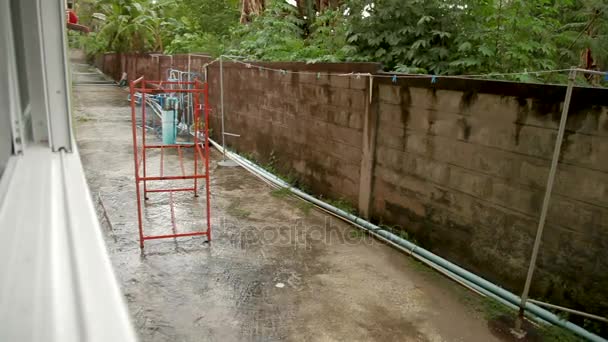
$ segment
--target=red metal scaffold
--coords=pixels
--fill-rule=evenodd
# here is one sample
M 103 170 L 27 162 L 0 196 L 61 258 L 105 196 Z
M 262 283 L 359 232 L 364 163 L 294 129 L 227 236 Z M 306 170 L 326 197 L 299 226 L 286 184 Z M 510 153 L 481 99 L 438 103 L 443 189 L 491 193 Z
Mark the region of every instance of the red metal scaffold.
M 206 235 L 207 241 L 211 241 L 210 191 L 209 186 L 209 151 L 208 130 L 209 118 L 208 85 L 196 79 L 190 82 L 145 81 L 142 77 L 130 83 L 130 97 L 132 117 L 132 127 L 138 222 L 140 246 L 143 250 L 146 240 Z M 147 96 L 153 96 L 165 93 L 176 94 L 183 93 L 192 95 L 192 110 L 194 126 L 193 142 L 187 143 L 164 144 L 160 143 L 152 144 L 146 144 L 147 117 L 146 119 Z M 198 197 L 198 179 L 204 179 L 204 184 L 206 200 L 206 230 L 177 233 L 173 196 L 173 192 L 193 192 L 194 196 Z M 169 193 L 172 234 L 152 235 L 145 235 L 142 217 L 141 184 L 142 182 L 144 199 L 148 200 L 148 193 Z M 182 175 L 164 175 L 164 151 L 176 148 Z M 148 176 L 147 171 L 146 152 L 153 149 L 160 149 L 160 176 Z M 193 187 L 161 188 L 148 189 L 147 182 L 156 181 L 178 181 L 180 180 L 193 180 Z M 182 149 L 193 149 L 193 174 L 186 174 Z M 137 105 L 136 98 L 141 94 L 141 136 L 138 140 Z M 204 172 L 199 173 L 199 159 L 203 162 Z M 204 124 L 201 128 L 201 109 L 204 115 Z M 180 89 L 164 89 L 166 85 Z M 199 104 L 201 94 L 203 98 L 203 105 Z M 138 143 L 141 140 L 141 149 Z

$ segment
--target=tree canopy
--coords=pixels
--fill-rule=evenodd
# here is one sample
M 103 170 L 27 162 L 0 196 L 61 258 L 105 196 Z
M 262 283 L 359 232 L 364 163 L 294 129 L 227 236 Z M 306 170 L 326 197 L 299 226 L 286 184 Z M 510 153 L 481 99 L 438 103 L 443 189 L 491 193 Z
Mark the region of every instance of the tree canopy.
M 608 2 L 601 0 L 304 0 L 101 0 L 88 0 L 90 5 L 82 8 L 106 14 L 106 20 L 88 44 L 89 51 L 145 52 L 150 51 L 173 53 L 194 52 L 207 52 L 215 55 L 226 52 L 254 59 L 273 61 L 362 61 L 381 62 L 385 69 L 411 73 L 452 74 L 502 73 L 556 69 L 574 66 L 604 70 L 608 68 Z M 561 81 L 528 74 L 515 78 L 522 81 Z

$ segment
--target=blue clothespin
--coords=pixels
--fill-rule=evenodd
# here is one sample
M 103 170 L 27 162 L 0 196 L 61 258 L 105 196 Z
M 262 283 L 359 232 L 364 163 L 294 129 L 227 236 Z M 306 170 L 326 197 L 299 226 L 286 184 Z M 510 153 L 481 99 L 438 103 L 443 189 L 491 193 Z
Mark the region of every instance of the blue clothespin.
M 432 76 L 431 83 L 434 84 L 438 81 L 437 80 L 436 76 Z
M 392 76 L 392 81 L 393 83 L 397 83 L 397 76 L 395 75 Z
M 606 75 L 605 76 L 604 80 L 607 81 L 608 81 L 608 74 Z

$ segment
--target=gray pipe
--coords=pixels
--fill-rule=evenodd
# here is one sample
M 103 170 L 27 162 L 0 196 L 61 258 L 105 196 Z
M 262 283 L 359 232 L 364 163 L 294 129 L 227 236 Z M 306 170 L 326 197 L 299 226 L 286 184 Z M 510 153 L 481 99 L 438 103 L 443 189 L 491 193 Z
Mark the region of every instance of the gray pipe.
M 460 267 L 434 254 L 427 250 L 412 243 L 361 218 L 333 206 L 303 192 L 248 160 L 223 148 L 213 140 L 208 140 L 218 149 L 250 171 L 260 175 L 277 185 L 287 189 L 294 194 L 363 228 L 372 234 L 402 247 L 414 256 L 427 260 L 436 265 L 459 277 L 476 290 L 489 296 L 512 308 L 518 307 L 521 302 L 520 297 Z M 591 341 L 598 342 L 608 342 L 603 338 L 586 330 L 579 326 L 563 319 L 548 311 L 532 303 L 528 302 L 525 307 L 527 311 L 547 322 L 557 325 Z

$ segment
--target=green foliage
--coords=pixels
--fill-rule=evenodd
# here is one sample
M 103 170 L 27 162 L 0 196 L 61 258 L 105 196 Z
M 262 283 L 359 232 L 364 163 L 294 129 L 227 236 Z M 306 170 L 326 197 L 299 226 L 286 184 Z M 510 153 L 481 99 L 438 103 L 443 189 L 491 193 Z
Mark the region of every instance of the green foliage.
M 541 326 L 540 333 L 542 337 L 543 341 L 558 342 L 580 342 L 581 338 L 575 335 L 571 332 L 560 327 L 551 325 L 552 326 Z
M 270 61 L 281 60 L 287 61 L 297 59 L 297 55 L 305 46 L 303 36 L 304 32 L 301 27 L 305 22 L 298 17 L 297 9 L 283 1 L 271 1 L 262 15 L 255 17 L 250 24 L 239 27 L 233 34 L 235 39 L 238 43 L 230 52 L 234 54 L 260 60 L 268 60 Z
M 164 53 L 168 54 L 185 53 L 200 52 L 207 53 L 213 56 L 219 56 L 223 50 L 223 46 L 218 37 L 209 33 L 203 33 L 199 34 L 193 33 L 185 33 L 182 35 L 176 36 L 166 48 Z
M 68 43 L 69 48 L 73 48 L 77 49 L 82 48 L 83 39 L 82 41 L 81 36 L 82 33 L 75 31 L 69 30 L 67 33 Z
M 487 320 L 494 320 L 499 318 L 503 316 L 511 316 L 515 317 L 517 311 L 499 302 L 492 298 L 488 297 L 483 297 L 480 302 L 480 310 L 484 315 Z
M 283 187 L 281 188 L 274 189 L 270 192 L 273 197 L 282 198 L 286 197 L 292 194 L 288 187 Z
M 175 5 L 174 0 L 161 0 L 157 1 L 147 0 L 101 0 L 96 3 L 95 8 L 105 15 L 106 19 L 98 33 L 89 35 L 84 43 L 87 53 L 95 53 L 100 51 L 131 52 L 163 51 L 165 43 L 172 39 L 172 31 L 177 24 L 174 19 L 166 18 L 163 12 L 165 8 Z
M 403 239 L 407 240 L 413 243 L 417 244 L 417 243 L 416 239 L 405 230 L 399 226 L 390 226 L 385 224 L 379 223 L 379 227 L 392 233 L 398 236 Z
M 223 42 L 229 38 L 231 31 L 238 25 L 239 15 L 239 0 L 176 0 L 176 6 L 166 10 L 168 15 L 179 19 L 176 25 L 173 29 L 173 40 L 166 46 L 165 53 L 170 54 L 177 53 L 200 52 L 206 53 L 217 56 L 223 52 L 224 46 Z
M 340 9 L 334 10 L 329 9 L 320 14 L 313 19 L 310 28 L 310 33 L 306 40 L 304 49 L 298 54 L 297 59 L 313 63 L 318 62 L 338 62 L 346 60 L 352 56 L 353 49 L 347 45 L 347 33 L 348 27 L 345 18 Z
M 445 1 L 435 0 L 414 0 L 405 2 L 398 0 L 383 0 L 379 1 L 365 0 L 353 0 L 349 11 L 348 20 L 349 26 L 348 41 L 355 49 L 358 55 L 365 60 L 381 62 L 388 69 L 392 70 L 398 67 L 402 70 L 413 70 L 426 73 L 430 72 L 438 74 L 443 73 L 448 69 L 453 47 L 454 33 L 457 29 L 456 20 L 460 11 L 445 5 Z
M 288 197 L 292 195 L 292 193 L 290 189 L 286 187 L 285 187 L 274 189 L 270 192 L 272 196 L 278 198 L 284 198 Z M 304 200 L 299 199 L 301 200 L 296 201 L 295 204 L 305 215 L 309 215 L 310 214 L 310 210 L 313 208 L 313 204 Z
M 608 45 L 605 34 L 608 30 L 608 4 L 600 0 L 455 0 L 448 2 L 440 0 L 416 0 L 404 2 L 399 0 L 352 0 L 349 9 L 348 28 L 348 43 L 352 45 L 359 57 L 371 61 L 382 62 L 386 69 L 406 73 L 457 74 L 483 74 L 549 70 L 579 65 L 580 51 L 585 48 L 590 48 L 599 67 L 608 67 L 606 60 Z M 566 76 L 519 75 L 511 77 L 504 77 L 526 82 L 533 81 L 565 82 Z
M 493 73 L 497 72 L 506 73 L 528 70 L 549 70 L 558 68 L 558 49 L 554 41 L 554 33 L 559 25 L 555 18 L 558 8 L 552 1 L 498 0 L 467 7 L 471 9 L 464 11 L 461 21 L 466 33 L 457 35 L 454 43 L 457 49 L 447 71 L 452 74 L 473 73 Z M 517 81 L 537 81 L 536 76 L 526 75 L 519 75 Z
M 339 8 L 316 11 L 313 1 L 301 1 L 299 9 L 282 0 L 268 0 L 264 12 L 245 25 L 239 25 L 239 0 L 98 0 L 83 0 L 84 17 L 89 18 L 94 11 L 100 11 L 108 17 L 97 34 L 91 34 L 82 44 L 89 54 L 100 51 L 134 52 L 161 51 L 168 53 L 202 52 L 218 55 L 225 52 L 257 60 L 323 62 L 360 61 L 381 62 L 386 70 L 408 73 L 427 73 L 441 75 L 481 74 L 496 74 L 569 68 L 574 65 L 608 69 L 608 3 L 603 0 L 410 0 L 344 0 Z M 528 82 L 565 82 L 566 75 L 525 74 L 527 75 L 495 77 Z M 594 60 L 580 57 L 589 50 Z
M 233 48 L 229 53 L 253 59 L 272 61 L 306 61 L 311 63 L 320 62 L 337 62 L 349 59 L 352 55 L 353 49 L 347 43 L 347 24 L 341 9 L 333 10 L 329 9 L 311 18 L 303 19 L 297 9 L 283 1 L 273 0 L 269 4 L 264 13 L 256 18 L 248 25 L 242 26 L 233 32 Z
M 502 321 L 508 327 L 514 325 L 514 320 L 517 315 L 517 310 L 507 306 L 489 297 L 469 297 L 468 295 L 462 299 L 476 311 L 482 314 L 487 321 Z M 581 341 L 581 339 L 569 331 L 554 325 L 547 325 L 535 323 L 533 328 L 529 330 L 530 340 L 537 340 L 551 342 L 570 342 Z
M 108 52 L 108 40 L 105 36 L 101 35 L 97 32 L 92 32 L 86 35 L 81 35 L 78 43 L 78 47 L 84 50 L 85 54 L 88 56 L 92 56 L 98 53 L 103 52 Z
M 389 69 L 410 73 L 452 74 L 473 73 L 508 72 L 552 69 L 557 67 L 557 49 L 551 38 L 558 25 L 555 19 L 557 7 L 546 1 L 505 0 L 491 1 L 454 1 L 450 4 L 437 0 L 423 0 L 409 1 L 405 4 L 398 0 L 372 1 L 358 0 L 349 16 L 350 28 L 348 40 L 366 59 L 380 61 Z M 364 9 L 370 16 L 362 16 Z
M 560 61 L 569 61 L 570 65 L 578 65 L 584 68 L 589 67 L 606 71 L 608 67 L 608 4 L 605 0 L 571 0 L 560 13 L 560 22 L 562 26 L 559 30 L 559 45 Z M 586 59 L 581 56 L 589 48 L 593 59 L 591 65 L 587 65 Z M 598 76 L 593 79 L 589 78 L 588 80 L 595 84 L 599 83 Z
M 356 215 L 358 214 L 357 210 L 353 204 L 347 200 L 343 198 L 338 198 L 340 199 L 322 199 L 322 200 L 331 205 L 341 210 L 351 214 Z
M 176 5 L 171 11 L 171 15 L 183 22 L 188 29 L 190 33 L 199 33 L 210 34 L 219 38 L 223 38 L 229 36 L 231 31 L 238 23 L 240 14 L 239 10 L 240 0 L 177 0 Z

